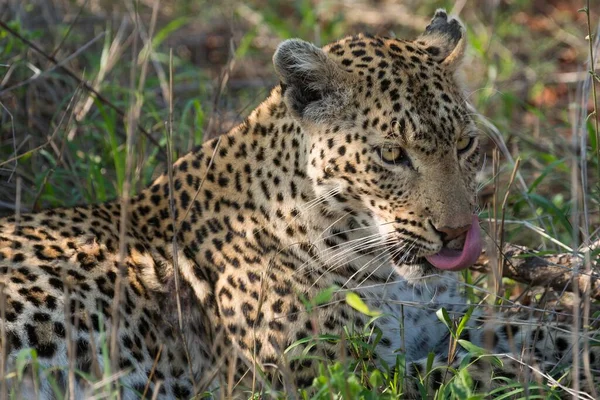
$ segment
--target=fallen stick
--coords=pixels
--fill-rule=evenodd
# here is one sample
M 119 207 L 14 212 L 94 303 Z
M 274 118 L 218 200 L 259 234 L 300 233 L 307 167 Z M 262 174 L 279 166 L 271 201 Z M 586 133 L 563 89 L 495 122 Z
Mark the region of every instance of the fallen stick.
M 600 273 L 592 258 L 592 271 L 589 275 L 584 272 L 584 261 L 583 254 L 563 253 L 544 255 L 535 255 L 535 251 L 526 247 L 512 244 L 505 244 L 503 253 L 504 259 L 502 276 L 516 281 L 534 286 L 548 287 L 560 292 L 573 290 L 573 266 L 580 265 L 580 272 L 577 277 L 577 286 L 581 294 L 585 293 L 585 288 L 589 287 L 589 294 L 592 299 L 600 301 Z M 471 269 L 479 272 L 490 273 L 497 262 L 484 252 Z M 590 246 L 590 250 L 600 247 L 600 240 Z

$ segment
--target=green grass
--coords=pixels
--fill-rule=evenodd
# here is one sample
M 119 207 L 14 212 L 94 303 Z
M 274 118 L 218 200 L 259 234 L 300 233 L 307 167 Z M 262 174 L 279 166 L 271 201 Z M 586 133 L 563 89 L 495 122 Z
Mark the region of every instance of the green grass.
M 44 14 L 42 3 L 25 4 L 19 14 L 4 10 L 2 22 L 61 61 L 74 55 L 64 66 L 95 86 L 109 103 L 93 98 L 81 85 L 13 35 L 0 28 L 0 213 L 101 202 L 123 195 L 129 175 L 132 195 L 166 169 L 167 150 L 174 159 L 239 121 L 264 98 L 276 79 L 269 62 L 276 42 L 289 37 L 299 37 L 322 44 L 358 30 L 413 38 L 437 6 L 452 9 L 454 1 L 406 1 L 402 6 L 413 25 L 390 21 L 383 5 L 366 2 L 365 9 L 381 14 L 363 23 L 349 17 L 351 8 L 328 2 L 316 7 L 314 1 L 298 0 L 287 3 L 269 0 L 234 3 L 235 7 L 224 7 L 212 2 L 163 0 L 151 41 L 131 39 L 132 15 L 137 15 L 147 33 L 151 26 L 152 10 L 140 2 L 132 11 L 114 1 L 114 15 L 109 8 L 56 4 L 57 15 Z M 577 11 L 585 2 L 562 2 L 560 7 L 519 0 L 488 7 L 471 0 L 460 12 L 467 26 L 470 46 L 466 64 L 466 81 L 472 105 L 498 127 L 508 153 L 500 153 L 494 178 L 491 140 L 486 146 L 487 162 L 482 174 L 481 217 L 498 215 L 513 167 L 506 156 L 522 159 L 517 177 L 507 199 L 504 231 L 495 223 L 490 234 L 504 235 L 505 241 L 524 244 L 550 254 L 562 250 L 556 242 L 572 248 L 599 238 L 600 214 L 600 149 L 593 93 L 583 95 L 586 110 L 581 113 L 581 80 L 571 78 L 580 71 L 585 78 L 589 51 L 587 14 Z M 376 367 L 370 356 L 376 343 L 365 342 L 366 333 L 349 328 L 344 337 L 312 337 L 310 341 L 328 340 L 352 347 L 359 361 L 323 362 L 312 391 L 298 394 L 303 399 L 388 399 L 401 397 L 403 390 L 401 353 L 393 374 L 391 366 Z M 439 389 L 434 398 L 484 399 L 484 395 L 475 394 L 472 380 L 464 364 L 453 380 Z M 579 153 L 587 172 L 585 179 L 573 175 L 574 157 L 572 133 L 583 124 L 588 128 L 588 145 Z M 22 380 L 26 374 L 49 374 L 39 366 L 34 350 L 19 355 L 16 371 L 9 371 L 8 379 Z M 167 148 L 168 101 L 165 97 L 171 48 L 173 52 L 174 134 L 172 145 Z M 491 290 L 487 277 L 465 270 L 469 301 L 476 303 L 482 295 L 475 287 Z M 509 302 L 531 290 L 528 286 L 505 279 L 497 303 Z M 137 124 L 152 136 L 152 140 L 137 127 L 131 132 L 132 144 L 127 146 L 127 115 L 135 111 L 136 100 L 142 104 Z M 503 393 L 488 393 L 496 399 L 525 396 L 525 388 L 509 380 Z M 307 310 L 326 302 L 330 292 L 306 301 Z M 593 33 L 600 8 L 592 6 L 590 22 Z M 457 340 L 474 358 L 487 356 Z M 556 397 L 556 388 L 543 387 L 543 396 Z M 119 34 L 122 16 L 130 20 L 129 28 Z M 523 227 L 524 220 L 543 230 L 544 234 Z M 442 316 L 440 323 L 446 323 L 455 338 L 457 328 Z M 593 251 L 590 258 L 598 262 L 600 250 Z M 585 191 L 572 191 L 583 182 Z M 132 170 L 127 169 L 128 154 L 132 161 Z M 532 304 L 540 296 L 526 296 Z M 140 72 L 147 61 L 148 73 Z M 151 48 L 153 59 L 145 61 Z

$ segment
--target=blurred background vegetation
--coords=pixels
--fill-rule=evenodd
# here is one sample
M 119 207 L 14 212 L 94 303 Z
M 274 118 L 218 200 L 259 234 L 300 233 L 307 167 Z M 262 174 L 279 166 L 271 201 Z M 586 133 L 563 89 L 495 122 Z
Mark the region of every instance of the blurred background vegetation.
M 589 144 L 580 155 L 588 160 L 589 207 L 586 217 L 594 236 L 598 221 L 597 161 L 594 125 L 586 117 L 595 107 L 582 82 L 588 77 L 589 40 L 583 0 L 491 0 L 427 1 L 357 0 L 335 1 L 297 0 L 205 1 L 197 0 L 3 0 L 0 9 L 0 77 L 0 215 L 14 212 L 108 200 L 121 194 L 126 180 L 131 179 L 134 193 L 164 170 L 167 150 L 175 158 L 207 139 L 229 130 L 254 108 L 277 82 L 270 59 L 280 40 L 296 36 L 320 45 L 359 31 L 410 39 L 422 32 L 434 10 L 444 6 L 467 24 L 469 41 L 465 78 L 470 100 L 478 110 L 498 127 L 505 151 L 498 157 L 498 172 L 493 179 L 493 140 L 485 145 L 487 157 L 481 176 L 481 206 L 483 213 L 505 193 L 513 166 L 511 159 L 521 158 L 520 177 L 513 185 L 506 213 L 506 220 L 531 221 L 561 243 L 573 242 L 573 213 L 583 210 L 573 204 L 572 170 L 575 139 L 581 124 L 588 122 Z M 508 223 L 509 239 L 537 246 L 542 240 L 520 225 Z M 173 70 L 173 145 L 167 148 L 169 112 L 169 73 Z M 596 29 L 600 8 L 592 3 L 590 14 L 592 32 Z M 130 171 L 125 165 L 128 148 L 134 154 Z M 92 95 L 82 82 L 94 88 L 103 98 Z M 130 145 L 126 140 L 128 130 L 132 132 Z

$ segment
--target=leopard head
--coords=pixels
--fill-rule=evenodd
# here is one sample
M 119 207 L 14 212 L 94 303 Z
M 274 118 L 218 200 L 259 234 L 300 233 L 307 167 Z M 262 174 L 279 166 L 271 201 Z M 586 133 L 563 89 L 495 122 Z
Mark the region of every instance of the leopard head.
M 428 272 L 463 269 L 473 263 L 481 251 L 478 222 L 474 215 L 476 200 L 476 174 L 480 160 L 477 132 L 458 77 L 465 47 L 465 31 L 459 21 L 448 17 L 444 10 L 438 10 L 423 34 L 413 41 L 359 35 L 345 38 L 321 49 L 309 43 L 295 39 L 282 42 L 274 56 L 274 64 L 282 83 L 283 97 L 289 111 L 308 136 L 309 174 L 316 194 L 327 198 L 326 204 L 331 211 L 357 218 L 380 234 L 380 244 L 384 243 L 398 272 L 405 276 L 422 276 Z

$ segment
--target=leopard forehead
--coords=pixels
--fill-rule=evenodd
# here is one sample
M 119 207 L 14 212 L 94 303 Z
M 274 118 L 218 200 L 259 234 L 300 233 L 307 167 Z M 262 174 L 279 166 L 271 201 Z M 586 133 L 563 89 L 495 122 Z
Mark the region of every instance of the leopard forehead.
M 434 59 L 440 50 L 435 46 L 428 46 L 423 40 L 409 41 L 361 34 L 347 37 L 326 46 L 322 49 L 343 70 L 353 77 L 353 99 L 350 109 L 354 110 L 339 121 L 342 125 L 350 120 L 350 126 L 359 125 L 363 130 L 374 128 L 382 135 L 374 140 L 388 142 L 400 139 L 403 145 L 410 146 L 427 154 L 444 151 L 453 148 L 455 140 L 462 136 L 473 135 L 476 130 L 468 111 L 455 69 L 447 69 Z

